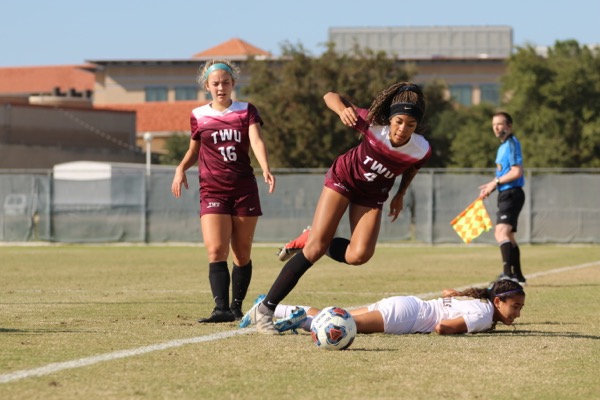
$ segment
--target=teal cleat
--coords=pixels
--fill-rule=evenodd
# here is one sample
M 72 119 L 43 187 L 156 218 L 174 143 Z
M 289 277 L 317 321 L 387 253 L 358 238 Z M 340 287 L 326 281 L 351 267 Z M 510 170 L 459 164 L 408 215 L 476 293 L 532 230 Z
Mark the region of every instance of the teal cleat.
M 298 334 L 297 329 L 307 318 L 306 312 L 303 308 L 297 307 L 292 311 L 289 317 L 282 318 L 278 320 L 274 323 L 274 326 L 277 331 L 281 333 L 290 330 L 295 334 Z
M 245 328 L 249 326 L 252 323 L 250 309 L 242 318 L 240 323 L 239 324 L 239 328 Z M 266 296 L 265 294 L 261 294 L 255 299 L 254 304 L 255 305 L 256 305 L 263 301 Z

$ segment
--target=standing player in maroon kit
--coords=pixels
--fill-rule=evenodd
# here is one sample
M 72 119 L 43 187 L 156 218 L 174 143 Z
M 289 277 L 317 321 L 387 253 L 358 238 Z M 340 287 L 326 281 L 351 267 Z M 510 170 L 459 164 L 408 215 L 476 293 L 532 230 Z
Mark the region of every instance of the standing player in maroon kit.
M 202 323 L 230 322 L 243 317 L 242 304 L 251 280 L 252 272 L 251 249 L 258 218 L 262 214 L 256 179 L 250 162 L 249 151 L 251 147 L 262 169 L 264 180 L 269 186 L 269 194 L 275 190 L 275 178 L 270 172 L 267 150 L 261 135 L 260 127 L 263 123 L 257 109 L 250 103 L 233 101 L 231 96 L 237 77 L 237 70 L 226 61 L 213 61 L 206 64 L 198 79 L 199 83 L 212 95 L 212 103 L 193 109 L 191 117 L 191 138 L 189 148 L 176 170 L 172 185 L 172 194 L 179 199 L 182 186 L 189 189 L 185 171 L 198 162 L 200 189 L 200 218 L 202 234 L 209 261 L 209 279 L 215 307 L 211 315 L 198 321 Z M 233 266 L 231 276 L 227 264 L 230 246 L 233 257 Z M 232 302 L 228 302 L 230 282 L 232 287 Z
M 420 128 L 425 110 L 425 99 L 420 88 L 412 83 L 400 82 L 379 93 L 368 110 L 359 108 L 336 93 L 330 92 L 323 96 L 327 106 L 337 114 L 345 125 L 352 127 L 363 135 L 361 143 L 336 159 L 326 175 L 324 187 L 318 202 L 306 243 L 303 248 L 286 263 L 263 301 L 254 305 L 241 321 L 241 327 L 254 323 L 260 333 L 277 334 L 272 318 L 276 306 L 291 292 L 305 272 L 325 254 L 338 261 L 353 265 L 365 264 L 374 254 L 381 223 L 383 204 L 387 199 L 397 176 L 402 176 L 398 191 L 391 199 L 389 216 L 395 221 L 403 207 L 403 198 L 411 182 L 420 168 L 431 155 L 430 145 L 422 135 L 414 132 Z M 351 239 L 334 237 L 337 227 L 348 207 L 351 231 Z

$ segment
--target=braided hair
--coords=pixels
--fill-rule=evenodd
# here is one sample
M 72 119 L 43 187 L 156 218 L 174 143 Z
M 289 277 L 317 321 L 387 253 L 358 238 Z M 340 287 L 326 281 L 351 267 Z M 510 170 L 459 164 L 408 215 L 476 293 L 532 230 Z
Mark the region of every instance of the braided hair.
M 421 115 L 424 115 L 426 107 L 424 95 L 420 87 L 409 82 L 399 82 L 380 92 L 373 101 L 367 116 L 367 121 L 371 124 L 383 126 L 390 124 L 389 117 L 391 107 L 396 104 L 403 103 L 408 103 L 415 107 L 419 110 Z M 421 125 L 421 121 L 418 121 L 417 130 Z

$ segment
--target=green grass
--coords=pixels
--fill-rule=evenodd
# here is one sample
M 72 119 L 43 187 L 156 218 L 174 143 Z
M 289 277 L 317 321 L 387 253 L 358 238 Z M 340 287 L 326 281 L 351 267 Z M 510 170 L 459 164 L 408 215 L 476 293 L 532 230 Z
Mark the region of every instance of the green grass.
M 525 307 L 515 328 L 500 325 L 494 333 L 452 336 L 426 335 L 359 335 L 347 352 L 327 352 L 316 349 L 307 333 L 269 337 L 253 333 L 164 349 L 0 384 L 0 398 L 5 399 L 307 399 L 341 397 L 356 399 L 424 399 L 447 398 L 472 399 L 594 399 L 600 391 L 597 368 L 600 357 L 600 246 L 547 246 L 521 246 L 525 274 L 530 276 Z M 204 248 L 189 246 L 6 246 L 0 248 L 0 375 L 125 350 L 236 330 L 236 324 L 200 325 L 195 320 L 213 310 Z M 390 295 L 438 293 L 444 288 L 487 282 L 500 272 L 500 255 L 496 246 L 381 247 L 367 265 L 356 267 L 338 264 L 324 257 L 307 273 L 284 303 L 319 306 L 337 305 L 347 307 L 364 305 Z M 257 246 L 253 251 L 254 274 L 245 309 L 259 293 L 267 291 L 282 266 L 275 256 L 276 246 Z M 594 262 L 589 267 L 560 271 L 553 270 Z

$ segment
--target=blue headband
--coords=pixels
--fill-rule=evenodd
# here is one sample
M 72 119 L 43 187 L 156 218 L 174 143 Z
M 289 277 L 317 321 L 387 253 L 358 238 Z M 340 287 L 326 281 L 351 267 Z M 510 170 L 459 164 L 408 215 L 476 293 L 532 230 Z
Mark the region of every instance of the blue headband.
M 215 63 L 208 68 L 205 74 L 205 79 L 207 79 L 210 73 L 214 72 L 216 70 L 223 70 L 229 73 L 233 78 L 233 70 L 227 65 L 223 63 Z

